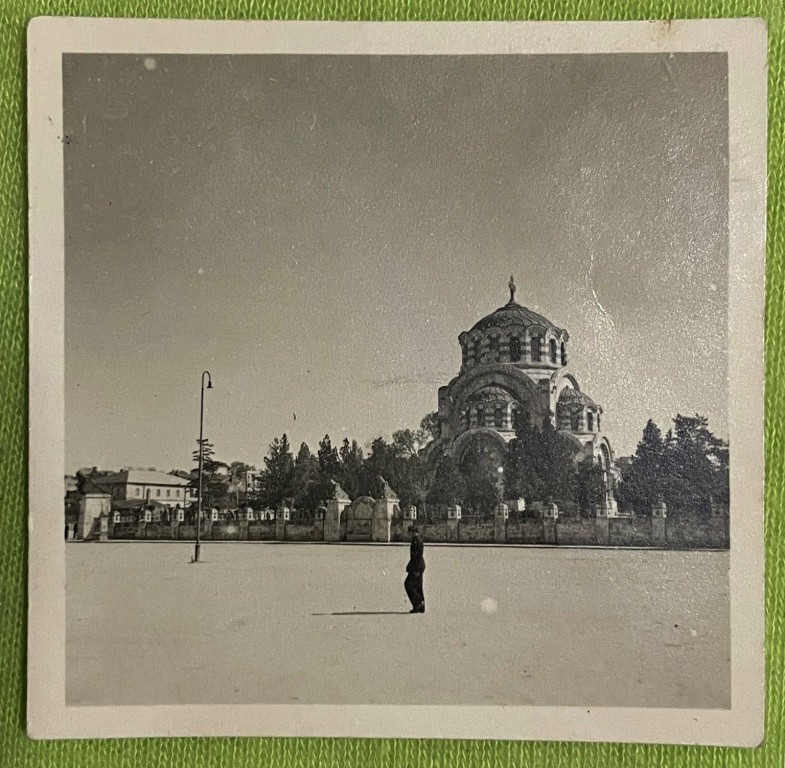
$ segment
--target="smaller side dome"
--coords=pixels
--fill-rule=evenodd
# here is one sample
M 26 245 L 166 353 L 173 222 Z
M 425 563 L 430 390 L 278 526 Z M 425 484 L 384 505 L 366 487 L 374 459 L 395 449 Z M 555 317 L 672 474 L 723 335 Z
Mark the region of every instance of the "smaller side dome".
M 602 409 L 585 393 L 567 386 L 561 393 L 558 400 L 556 410 L 557 424 L 559 429 L 565 430 L 575 433 L 594 433 L 600 431 L 600 416 Z
M 587 406 L 596 408 L 597 404 L 585 393 L 576 389 L 567 386 L 561 393 L 559 397 L 559 404 L 566 407 L 575 406 L 582 408 Z

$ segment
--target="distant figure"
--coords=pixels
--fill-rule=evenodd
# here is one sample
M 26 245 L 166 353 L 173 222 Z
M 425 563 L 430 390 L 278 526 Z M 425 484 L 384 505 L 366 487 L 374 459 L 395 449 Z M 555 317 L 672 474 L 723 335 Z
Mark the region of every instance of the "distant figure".
M 407 595 L 412 605 L 411 613 L 425 613 L 423 586 L 423 573 L 426 568 L 423 554 L 424 546 L 420 532 L 412 525 L 408 530 L 412 534 L 410 549 L 410 558 L 406 567 L 407 575 L 404 584 Z
M 68 523 L 65 523 L 65 540 L 68 540 L 69 536 L 70 527 Z

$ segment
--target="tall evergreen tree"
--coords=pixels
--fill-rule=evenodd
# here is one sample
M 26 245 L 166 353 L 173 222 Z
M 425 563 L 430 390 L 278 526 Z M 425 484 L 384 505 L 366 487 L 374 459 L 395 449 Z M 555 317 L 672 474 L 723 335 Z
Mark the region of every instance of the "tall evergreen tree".
M 275 438 L 270 446 L 268 454 L 264 459 L 265 467 L 260 476 L 261 498 L 263 503 L 269 507 L 276 508 L 284 499 L 292 496 L 292 486 L 294 475 L 294 458 L 291 451 L 288 437 L 285 432 L 280 439 Z
M 366 458 L 360 484 L 360 494 L 365 495 L 374 495 L 379 493 L 378 478 L 382 477 L 396 490 L 398 475 L 396 463 L 396 452 L 394 446 L 388 443 L 381 437 L 377 437 L 372 441 L 369 454 Z
M 329 435 L 325 435 L 319 444 L 318 457 L 319 468 L 323 475 L 333 480 L 337 479 L 339 471 L 339 457 L 337 449 L 333 447 Z
M 620 504 L 644 514 L 648 513 L 653 502 L 661 496 L 673 511 L 680 509 L 706 510 L 711 500 L 727 503 L 729 491 L 729 458 L 728 445 L 709 430 L 707 418 L 697 414 L 691 418 L 677 414 L 673 421 L 674 425 L 663 438 L 659 429 L 650 419 L 645 428 L 642 439 L 630 464 L 623 472 L 617 495 Z
M 663 438 L 661 431 L 651 418 L 649 419 L 643 431 L 642 438 L 629 465 L 623 472 L 617 492 L 617 497 L 619 504 L 643 514 L 647 513 L 650 507 L 665 490 L 666 457 L 667 443 Z
M 343 442 L 339 451 L 339 456 L 340 464 L 338 474 L 338 481 L 345 492 L 352 498 L 356 498 L 360 494 L 360 489 L 363 466 L 363 452 L 355 439 L 350 442 L 348 438 L 344 438 Z
M 202 442 L 202 508 L 206 509 L 215 506 L 224 506 L 228 500 L 223 479 L 218 473 L 219 469 L 228 467 L 225 463 L 216 459 L 213 444 L 205 437 Z M 191 454 L 194 465 L 190 486 L 195 496 L 198 492 L 199 478 L 199 447 Z
M 708 419 L 698 414 L 692 417 L 677 414 L 666 452 L 666 477 L 664 485 L 664 495 L 667 502 L 675 507 L 679 504 L 696 508 L 707 508 L 710 500 L 726 501 L 728 496 L 729 474 L 727 445 L 708 430 Z
M 307 444 L 303 442 L 301 445 L 294 463 L 292 483 L 292 492 L 295 508 L 302 512 L 312 512 L 325 500 L 325 483 L 320 472 L 317 458 L 313 456 Z

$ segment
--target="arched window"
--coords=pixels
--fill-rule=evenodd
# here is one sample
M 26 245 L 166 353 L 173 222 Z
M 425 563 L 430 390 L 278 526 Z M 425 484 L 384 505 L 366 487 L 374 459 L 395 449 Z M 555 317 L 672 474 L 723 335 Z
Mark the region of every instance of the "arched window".
M 552 364 L 557 364 L 557 344 L 555 340 L 551 339 L 549 343 L 550 355 L 550 360 Z
M 489 342 L 490 350 L 490 354 L 493 361 L 498 361 L 499 357 L 499 336 L 491 336 Z
M 461 345 L 462 353 L 462 364 L 465 366 L 468 361 L 468 344 L 465 343 Z
M 510 340 L 510 355 L 511 361 L 515 362 L 520 361 L 522 356 L 521 343 L 520 339 L 516 336 L 512 336 Z
M 476 339 L 473 344 L 473 359 L 475 363 L 479 363 L 481 358 L 481 341 L 478 339 Z
M 587 431 L 592 432 L 594 431 L 594 416 L 592 412 L 587 412 Z
M 566 346 L 564 341 L 562 341 L 561 344 L 561 363 L 562 367 L 567 365 L 567 361 Z
M 577 411 L 570 414 L 571 430 L 576 432 L 580 430 L 580 415 Z
M 494 424 L 497 429 L 502 429 L 504 426 L 504 409 L 502 405 L 496 405 L 494 413 Z
M 471 416 L 470 409 L 467 408 L 462 415 L 463 424 L 466 429 L 470 428 L 471 424 Z
M 485 415 L 483 406 L 478 406 L 476 410 L 477 416 L 477 427 L 482 427 L 486 425 L 484 423 Z
M 542 338 L 539 336 L 531 336 L 531 357 L 532 361 L 537 362 L 541 361 L 542 357 L 542 353 L 541 348 Z
M 601 430 L 600 421 L 600 415 L 598 412 L 597 417 L 597 431 L 599 431 Z

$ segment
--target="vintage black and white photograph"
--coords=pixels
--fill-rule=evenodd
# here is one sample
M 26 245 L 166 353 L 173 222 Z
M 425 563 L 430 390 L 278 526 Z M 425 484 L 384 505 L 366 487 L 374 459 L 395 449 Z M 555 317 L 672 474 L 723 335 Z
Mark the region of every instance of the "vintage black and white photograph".
M 272 25 L 241 50 L 154 45 L 137 23 L 130 45 L 61 48 L 57 86 L 62 110 L 54 120 L 31 104 L 60 165 L 46 171 L 59 189 L 59 273 L 30 300 L 46 315 L 49 290 L 59 325 L 60 426 L 59 465 L 42 467 L 58 506 L 30 514 L 62 567 L 57 661 L 66 725 L 41 724 L 42 733 L 65 732 L 104 735 L 243 733 L 562 738 L 548 712 L 565 718 L 564 738 L 753 744 L 761 736 L 762 554 L 762 250 L 765 129 L 765 31 L 749 22 L 695 23 L 671 34 L 660 24 L 573 28 L 574 47 L 547 48 L 532 25 L 508 25 L 495 47 L 472 25 L 455 25 L 442 48 L 429 52 L 436 25 L 343 25 Z M 178 726 L 178 712 L 199 709 L 201 727 Z M 750 592 L 742 609 L 730 576 L 738 571 Z M 375 710 L 393 712 L 402 726 L 378 727 Z M 256 706 L 276 715 L 237 725 Z M 124 711 L 149 724 L 123 727 Z M 97 711 L 111 712 L 112 725 L 94 723 Z M 290 49 L 274 43 L 283 26 Z M 736 111 L 747 112 L 740 140 Z

